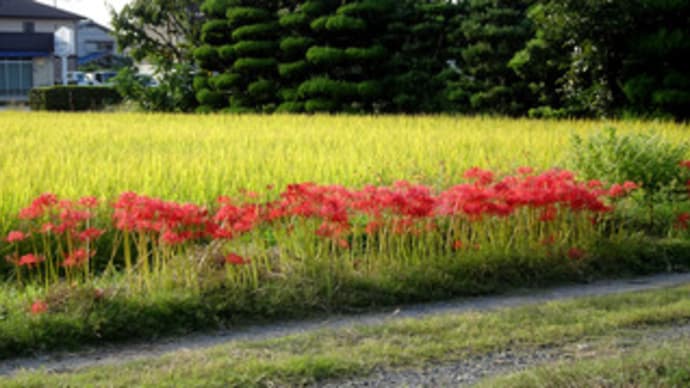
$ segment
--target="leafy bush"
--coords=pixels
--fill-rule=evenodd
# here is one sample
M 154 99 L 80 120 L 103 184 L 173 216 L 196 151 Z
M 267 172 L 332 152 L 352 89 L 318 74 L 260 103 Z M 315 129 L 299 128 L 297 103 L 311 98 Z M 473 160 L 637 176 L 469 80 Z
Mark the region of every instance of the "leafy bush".
M 316 46 L 311 48 L 307 51 L 306 56 L 307 60 L 315 64 L 325 66 L 333 66 L 341 63 L 347 59 L 345 52 L 345 50 L 331 47 L 326 47 Z
M 276 68 L 277 63 L 274 58 L 240 58 L 234 62 L 233 68 L 237 71 L 243 73 L 256 73 L 269 72 Z
M 355 32 L 364 30 L 366 28 L 366 24 L 364 20 L 357 18 L 350 17 L 345 15 L 337 15 L 328 17 L 325 24 L 325 29 L 329 31 L 342 32 Z
M 208 17 L 215 18 L 221 18 L 226 15 L 226 11 L 232 1 L 233 0 L 205 0 L 199 9 Z
M 291 101 L 287 101 L 279 105 L 276 110 L 277 113 L 299 113 L 304 111 L 304 103 Z
M 278 69 L 280 76 L 287 79 L 296 77 L 302 75 L 306 73 L 308 69 L 308 65 L 306 61 L 300 60 L 302 61 L 298 61 L 289 63 L 280 64 Z
M 232 30 L 231 29 L 226 20 L 211 20 L 202 25 L 202 40 L 207 43 L 215 45 L 222 44 L 228 41 Z
M 299 55 L 304 55 L 307 50 L 313 42 L 313 39 L 306 37 L 287 37 L 281 41 L 280 45 L 280 49 L 287 55 L 293 57 Z
M 279 24 L 271 22 L 269 23 L 264 23 L 248 25 L 237 28 L 232 32 L 232 38 L 237 41 L 246 40 L 255 40 L 271 38 L 275 36 L 279 30 Z
M 249 57 L 268 56 L 272 54 L 276 51 L 277 47 L 276 43 L 272 41 L 254 41 L 249 40 L 245 41 L 241 41 L 237 43 L 233 46 L 235 52 L 238 56 L 242 57 L 244 56 Z
M 218 56 L 220 60 L 221 61 L 225 63 L 230 64 L 237 58 L 237 54 L 233 45 L 223 45 L 225 46 L 221 46 L 218 50 Z
M 263 9 L 254 7 L 232 7 L 227 10 L 226 16 L 231 27 L 236 27 L 247 24 L 265 21 L 271 18 L 271 14 L 267 11 Z
M 327 97 L 335 99 L 343 99 L 355 96 L 357 93 L 357 85 L 343 81 L 338 81 L 323 77 L 318 77 L 307 81 L 301 84 L 298 89 L 298 94 L 302 97 Z
M 577 135 L 572 137 L 572 146 L 569 158 L 574 168 L 588 178 L 597 178 L 608 182 L 625 181 L 629 180 L 641 185 L 647 195 L 655 194 L 682 180 L 682 171 L 679 167 L 689 149 L 687 143 L 675 144 L 664 140 L 661 135 L 653 133 L 630 134 L 619 136 L 614 128 L 609 128 L 584 139 Z
M 577 135 L 573 136 L 568 160 L 573 168 L 583 174 L 585 178 L 600 179 L 605 182 L 630 181 L 637 183 L 642 187 L 641 195 L 636 197 L 643 207 L 642 212 L 646 212 L 649 228 L 654 230 L 658 223 L 655 216 L 659 209 L 687 198 L 687 191 L 685 187 L 687 170 L 680 167 L 689 149 L 687 143 L 674 144 L 667 141 L 657 133 L 636 133 L 619 136 L 614 128 L 609 128 L 584 139 Z
M 384 59 L 387 55 L 387 51 L 382 45 L 376 45 L 369 48 L 347 48 L 345 52 L 348 57 L 351 61 L 358 62 L 367 62 L 380 61 Z
M 115 88 L 109 87 L 73 86 L 54 86 L 48 87 L 35 88 L 31 90 L 29 98 L 29 104 L 32 110 L 65 111 L 76 111 L 99 110 L 110 104 L 116 104 L 122 101 L 122 96 Z
M 213 77 L 208 81 L 215 89 L 220 90 L 227 90 L 232 88 L 238 85 L 241 81 L 241 77 L 239 74 L 231 73 L 224 73 Z
M 220 57 L 217 49 L 209 45 L 203 45 L 194 50 L 193 54 L 196 61 L 200 64 L 202 68 L 209 70 L 218 70 L 222 68 L 220 61 Z
M 302 13 L 291 13 L 282 16 L 279 20 L 280 25 L 285 28 L 299 28 L 303 27 L 308 26 L 309 20 L 306 14 Z

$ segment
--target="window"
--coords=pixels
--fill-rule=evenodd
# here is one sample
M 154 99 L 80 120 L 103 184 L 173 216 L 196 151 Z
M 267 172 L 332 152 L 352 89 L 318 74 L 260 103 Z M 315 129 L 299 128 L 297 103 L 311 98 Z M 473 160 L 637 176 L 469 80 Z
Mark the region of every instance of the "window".
M 35 31 L 35 24 L 36 23 L 27 21 L 23 23 L 23 32 L 26 33 L 34 33 Z
M 27 98 L 29 91 L 33 85 L 33 68 L 31 60 L 18 60 L 0 59 L 0 97 L 22 99 Z

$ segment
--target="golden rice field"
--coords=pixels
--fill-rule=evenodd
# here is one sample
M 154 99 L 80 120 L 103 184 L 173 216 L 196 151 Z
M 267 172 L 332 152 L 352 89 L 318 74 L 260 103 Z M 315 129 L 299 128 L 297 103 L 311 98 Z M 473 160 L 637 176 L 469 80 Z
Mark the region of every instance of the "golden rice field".
M 571 133 L 584 134 L 612 125 L 622 131 L 659 131 L 670 140 L 677 141 L 690 137 L 690 125 L 661 122 L 543 121 L 519 119 L 468 118 L 441 116 L 260 116 L 140 114 L 70 114 L 6 112 L 0 115 L 0 231 L 6 231 L 17 210 L 38 194 L 49 191 L 68 198 L 92 194 L 107 199 L 127 190 L 174 200 L 211 201 L 221 194 L 232 194 L 241 189 L 265 191 L 267 184 L 279 188 L 289 183 L 309 181 L 357 186 L 369 183 L 388 183 L 402 178 L 440 185 L 450 184 L 466 169 L 473 166 L 502 170 L 528 165 L 543 168 L 562 165 Z

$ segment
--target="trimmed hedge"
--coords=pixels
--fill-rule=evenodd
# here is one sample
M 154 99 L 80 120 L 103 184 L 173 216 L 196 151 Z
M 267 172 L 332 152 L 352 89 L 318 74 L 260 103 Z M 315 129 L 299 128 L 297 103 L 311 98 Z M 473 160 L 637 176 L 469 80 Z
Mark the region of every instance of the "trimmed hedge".
M 34 88 L 30 91 L 29 100 L 29 104 L 32 110 L 63 111 L 77 111 L 100 110 L 108 105 L 120 103 L 122 101 L 122 97 L 113 87 L 75 86 L 69 85 L 67 86 L 58 86 Z

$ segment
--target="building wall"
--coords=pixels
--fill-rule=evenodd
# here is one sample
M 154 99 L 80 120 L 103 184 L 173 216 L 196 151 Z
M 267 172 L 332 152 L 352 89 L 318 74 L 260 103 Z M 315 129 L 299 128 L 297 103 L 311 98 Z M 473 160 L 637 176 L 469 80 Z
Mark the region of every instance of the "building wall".
M 55 80 L 55 76 L 53 62 L 52 58 L 33 58 L 33 87 L 50 86 L 54 84 Z
M 106 51 L 102 47 L 98 47 L 100 43 L 101 45 L 110 43 L 113 47 L 111 51 L 114 55 L 116 51 L 115 44 L 115 39 L 106 31 L 101 27 L 92 23 L 81 23 L 78 28 L 77 45 L 78 50 L 77 55 L 81 57 L 94 53 Z
M 23 32 L 24 22 L 34 22 L 35 30 L 36 33 L 52 33 L 62 26 L 70 27 L 75 35 L 76 33 L 76 23 L 72 21 L 62 20 L 50 20 L 14 19 L 0 18 L 0 31 L 5 32 Z M 72 38 L 75 38 L 74 34 Z

